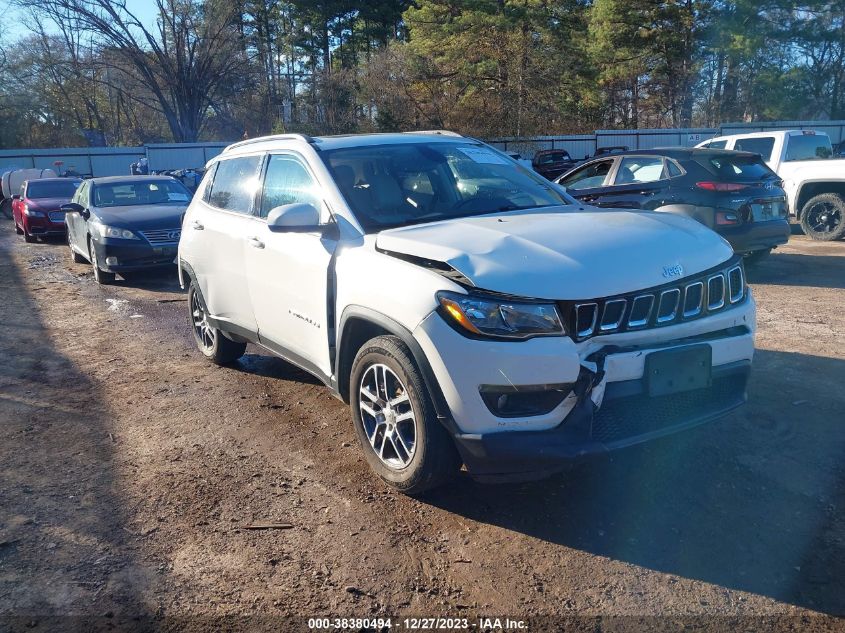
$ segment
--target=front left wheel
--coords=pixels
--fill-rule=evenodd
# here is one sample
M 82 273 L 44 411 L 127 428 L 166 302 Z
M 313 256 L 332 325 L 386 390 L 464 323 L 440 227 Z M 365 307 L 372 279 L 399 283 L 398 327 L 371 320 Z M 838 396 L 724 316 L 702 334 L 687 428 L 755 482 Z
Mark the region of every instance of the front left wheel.
M 114 283 L 116 277 L 115 273 L 106 272 L 100 268 L 95 246 L 89 239 L 88 245 L 89 247 L 89 260 L 92 266 L 95 280 L 98 284 L 103 285 Z
M 381 336 L 368 341 L 359 351 L 353 363 L 350 380 L 350 402 L 355 429 L 369 465 L 387 484 L 408 495 L 417 495 L 443 484 L 458 472 L 461 462 L 456 449 L 447 431 L 438 420 L 424 381 L 408 347 L 396 336 Z

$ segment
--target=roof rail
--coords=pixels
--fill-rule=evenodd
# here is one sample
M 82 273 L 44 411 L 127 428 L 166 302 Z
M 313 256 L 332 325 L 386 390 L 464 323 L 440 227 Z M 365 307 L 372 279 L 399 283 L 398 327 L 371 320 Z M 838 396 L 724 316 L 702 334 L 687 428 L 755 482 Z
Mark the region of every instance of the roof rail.
M 291 133 L 289 134 L 283 134 L 258 137 L 237 142 L 227 146 L 223 151 L 226 152 L 232 149 L 245 146 L 252 144 L 270 141 L 293 140 L 300 140 L 310 144 L 315 142 L 313 138 L 303 134 Z
M 417 131 L 411 131 L 406 133 L 420 135 L 442 135 L 447 136 L 458 137 L 463 138 L 463 135 L 453 131 L 447 130 L 421 130 Z

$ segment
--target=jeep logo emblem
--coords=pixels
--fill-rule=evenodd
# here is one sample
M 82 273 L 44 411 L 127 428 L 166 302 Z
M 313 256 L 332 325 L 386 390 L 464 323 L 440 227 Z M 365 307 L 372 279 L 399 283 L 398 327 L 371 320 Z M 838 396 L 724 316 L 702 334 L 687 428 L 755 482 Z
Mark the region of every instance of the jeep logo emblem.
M 663 276 L 668 279 L 671 279 L 683 276 L 684 270 L 680 264 L 676 264 L 671 266 L 663 266 Z

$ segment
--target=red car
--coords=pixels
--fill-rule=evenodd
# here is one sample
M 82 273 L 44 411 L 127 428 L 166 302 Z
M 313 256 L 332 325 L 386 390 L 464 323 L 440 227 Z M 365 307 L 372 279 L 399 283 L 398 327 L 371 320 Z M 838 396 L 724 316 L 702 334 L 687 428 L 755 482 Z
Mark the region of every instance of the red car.
M 42 179 L 26 181 L 22 184 L 20 194 L 13 195 L 12 210 L 16 232 L 24 236 L 25 242 L 34 242 L 36 237 L 61 236 L 66 235 L 65 214 L 60 207 L 69 202 L 81 182 L 79 179 L 57 178 L 44 178 Z

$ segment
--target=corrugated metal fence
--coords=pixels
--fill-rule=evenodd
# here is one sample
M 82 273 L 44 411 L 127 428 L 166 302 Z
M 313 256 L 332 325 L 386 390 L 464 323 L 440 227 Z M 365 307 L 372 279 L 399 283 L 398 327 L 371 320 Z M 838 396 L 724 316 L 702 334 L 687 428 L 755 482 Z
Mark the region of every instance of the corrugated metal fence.
M 220 153 L 229 143 L 219 142 L 208 143 L 174 144 L 159 144 L 140 147 L 33 149 L 0 150 L 0 172 L 15 168 L 48 168 L 55 169 L 59 161 L 61 171 L 72 170 L 82 175 L 103 176 L 130 174 L 130 165 L 145 156 L 151 170 L 201 168 L 212 158 Z
M 834 144 L 845 140 L 845 121 L 783 121 L 779 122 L 726 124 L 718 128 L 615 130 L 598 130 L 593 134 L 581 135 L 544 136 L 525 138 L 497 138 L 487 142 L 504 150 L 516 152 L 527 158 L 531 158 L 536 151 L 546 149 L 565 149 L 574 159 L 593 155 L 597 148 L 617 146 L 626 146 L 631 149 L 645 149 L 659 147 L 690 147 L 716 136 L 775 130 L 810 129 L 827 133 Z
M 625 146 L 634 149 L 673 146 L 693 146 L 714 136 L 771 130 L 798 129 L 810 129 L 826 132 L 834 144 L 845 140 L 845 121 L 783 121 L 767 123 L 743 123 L 727 124 L 717 129 L 654 129 L 632 130 L 598 130 L 593 134 L 490 139 L 489 143 L 504 150 L 518 152 L 528 159 L 540 149 L 566 149 L 574 159 L 592 155 L 598 147 Z M 55 168 L 58 160 L 62 171 L 71 169 L 83 175 L 103 176 L 130 174 L 130 164 L 146 155 L 151 170 L 201 168 L 229 144 L 224 142 L 160 144 L 137 147 L 39 149 L 0 150 L 0 172 L 13 168 Z

